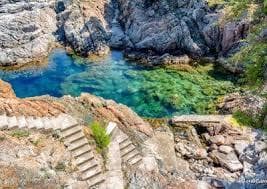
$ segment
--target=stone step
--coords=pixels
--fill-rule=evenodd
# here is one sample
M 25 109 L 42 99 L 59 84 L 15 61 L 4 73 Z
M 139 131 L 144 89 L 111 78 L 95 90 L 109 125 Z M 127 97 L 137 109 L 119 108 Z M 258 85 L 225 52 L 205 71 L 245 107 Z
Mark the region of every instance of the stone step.
M 18 126 L 20 128 L 25 128 L 29 125 L 28 124 L 25 117 L 23 116 L 19 116 L 18 118 L 17 116 Z
M 97 162 L 93 160 L 86 162 L 85 163 L 78 166 L 80 171 L 80 172 L 84 172 L 97 166 L 98 166 Z
M 72 155 L 76 158 L 84 154 L 85 153 L 86 153 L 91 151 L 91 147 L 89 145 L 85 145 L 79 148 L 77 148 L 77 149 L 72 151 Z
M 52 126 L 50 126 L 52 130 L 57 130 L 61 128 L 61 124 L 58 120 L 53 117 L 54 118 L 49 119 L 49 123 L 50 122 L 49 124 Z
M 80 139 L 85 137 L 84 133 L 81 131 L 79 132 L 78 132 L 72 135 L 70 135 L 64 139 L 64 143 L 72 143 Z
M 134 149 L 123 155 L 122 156 L 123 161 L 126 162 L 131 158 L 137 154 L 139 154 L 139 153 L 134 147 Z
M 98 185 L 104 182 L 105 180 L 103 175 L 101 174 L 97 174 L 99 175 L 95 175 L 93 178 L 89 178 L 91 179 L 87 181 L 87 183 L 89 186 L 89 188 L 91 188 L 96 185 Z
M 120 144 L 121 144 L 128 140 L 129 138 L 127 135 L 120 131 L 118 135 L 117 140 L 119 143 Z
M 94 159 L 94 157 L 93 153 L 89 152 L 88 152 L 84 154 L 78 157 L 77 157 L 75 161 L 78 166 L 80 165 L 84 165 L 83 164 L 90 161 Z
M 132 144 L 129 145 L 121 150 L 120 150 L 122 155 L 126 154 L 135 149 L 135 146 Z
M 28 125 L 27 125 L 29 129 L 33 128 L 34 126 L 33 121 L 34 119 L 31 115 L 30 117 L 26 117 L 26 122 L 27 120 Z
M 52 130 L 53 126 L 51 122 L 50 118 L 46 117 L 44 117 L 43 116 L 42 121 L 44 125 L 44 129 L 48 130 Z
M 128 164 L 132 165 L 136 165 L 142 161 L 142 157 L 139 153 L 129 159 L 127 162 Z
M 16 117 L 14 116 L 10 117 L 7 117 L 8 124 L 8 128 L 11 129 L 18 128 L 18 122 Z
M 83 138 L 70 144 L 68 147 L 69 150 L 72 151 L 76 150 L 86 145 L 90 146 L 89 145 L 88 142 L 86 138 Z
M 102 173 L 101 170 L 100 166 L 97 166 L 93 168 L 88 170 L 82 174 L 82 180 L 89 180 L 94 177 Z
M 28 124 L 28 128 L 31 129 L 43 129 L 44 127 L 44 125 L 41 118 L 36 118 L 36 119 L 32 117 L 27 117 L 26 120 Z
M 61 134 L 63 138 L 66 138 L 70 136 L 76 134 L 74 133 L 82 132 L 82 127 L 80 126 L 77 126 L 73 127 L 70 129 L 63 131 L 61 131 Z
M 0 115 L 0 129 L 6 129 L 8 126 L 7 116 L 5 115 Z
M 57 117 L 58 121 L 62 123 L 61 131 L 65 131 L 72 128 L 73 127 L 77 125 L 78 125 L 78 121 L 71 116 L 66 114 L 62 114 Z
M 120 145 L 120 150 L 124 150 L 123 149 L 128 147 L 128 146 L 132 144 L 133 143 L 129 140 L 127 140 L 121 144 Z

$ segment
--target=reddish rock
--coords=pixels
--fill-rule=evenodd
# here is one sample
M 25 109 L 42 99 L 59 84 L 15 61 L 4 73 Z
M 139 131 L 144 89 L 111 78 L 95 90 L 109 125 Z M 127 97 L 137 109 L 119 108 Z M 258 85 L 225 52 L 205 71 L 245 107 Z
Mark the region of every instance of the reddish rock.
M 15 94 L 11 86 L 11 85 L 6 82 L 5 82 L 0 79 L 0 98 L 15 98 Z

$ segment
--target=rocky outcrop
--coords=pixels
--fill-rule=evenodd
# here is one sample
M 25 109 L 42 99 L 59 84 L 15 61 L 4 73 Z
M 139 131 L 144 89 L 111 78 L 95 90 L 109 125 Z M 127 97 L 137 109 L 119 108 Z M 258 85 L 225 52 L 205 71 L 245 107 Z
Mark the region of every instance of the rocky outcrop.
M 0 98 L 14 98 L 15 96 L 15 94 L 10 84 L 5 82 L 1 80 L 0 81 Z
M 217 107 L 220 113 L 226 114 L 230 114 L 235 112 L 236 111 L 241 111 L 246 113 L 249 115 L 254 116 L 258 116 L 264 113 L 264 108 L 266 104 L 267 103 L 265 99 L 259 96 L 254 95 L 250 93 L 242 93 L 244 94 L 237 93 L 233 93 L 228 95 L 223 98 L 221 103 Z
M 216 188 L 262 188 L 266 187 L 266 183 L 258 183 L 252 180 L 257 179 L 261 180 L 266 177 L 266 171 L 265 166 L 266 158 L 266 154 L 265 150 L 267 146 L 266 134 L 263 133 L 254 129 L 233 127 L 231 124 L 231 119 L 215 123 L 201 121 L 197 122 L 179 122 L 178 116 L 172 123 L 174 128 L 174 134 L 175 146 L 177 157 L 181 158 L 187 162 L 193 178 L 200 178 L 206 181 Z
M 50 6 L 50 1 L 14 1 L 5 0 L 0 3 L 0 66 L 21 65 L 33 61 L 37 61 L 41 58 L 47 56 L 55 39 L 53 34 L 56 30 L 56 15 L 54 11 Z
M 25 132 L 24 136 L 20 136 L 18 131 L 0 131 L 0 150 L 1 148 L 0 156 L 0 177 L 1 187 L 14 188 L 57 188 L 63 185 L 67 185 L 73 183 L 77 183 L 78 188 L 83 186 L 79 185 L 79 181 L 75 179 L 77 176 L 77 172 L 74 165 L 75 165 L 70 153 L 65 148 L 61 142 L 46 134 L 42 134 L 37 132 Z M 21 130 L 20 133 L 24 133 Z
M 174 56 L 167 53 L 164 54 L 160 56 L 156 55 L 149 55 L 149 53 L 133 52 L 125 52 L 125 57 L 128 59 L 137 61 L 140 63 L 151 66 L 157 66 L 176 65 L 180 66 L 184 65 L 188 65 L 187 66 L 191 63 L 191 59 L 186 55 L 180 56 Z
M 39 116 L 39 117 L 48 115 L 52 116 L 53 115 L 59 115 L 60 113 L 64 113 L 65 111 L 64 107 L 60 104 L 54 101 L 48 101 L 50 100 L 45 101 L 41 100 L 26 99 L 22 99 L 16 98 L 16 97 L 12 88 L 9 84 L 0 80 L 0 114 L 6 114 L 11 116 L 16 115 L 35 116 Z
M 205 22 L 209 22 L 208 18 L 206 17 L 208 8 L 204 1 L 193 1 L 189 0 L 185 1 L 152 1 L 138 0 L 134 1 L 122 0 L 118 0 L 120 13 L 119 20 L 125 32 L 125 44 L 126 46 L 136 50 L 152 50 L 160 54 L 163 52 L 181 53 L 183 52 L 191 55 L 200 56 L 208 52 L 208 48 L 204 40 L 201 35 L 201 30 L 199 26 L 204 24 L 203 20 L 206 19 Z
M 111 35 L 108 32 L 108 24 L 106 19 L 108 8 L 108 1 L 105 0 L 89 2 L 87 1 L 74 1 L 70 4 L 65 5 L 63 1 L 58 0 L 57 5 L 63 4 L 64 8 L 60 9 L 59 7 L 57 10 L 58 14 L 59 26 L 62 29 L 59 34 L 64 36 L 61 40 L 66 44 L 71 46 L 75 52 L 85 56 L 92 54 L 100 55 L 104 55 L 109 52 L 109 48 L 107 43 Z
M 0 61 L 1 65 L 6 65 L 23 64 L 34 60 L 38 60 L 49 53 L 49 50 L 56 40 L 66 46 L 70 46 L 76 53 L 84 56 L 88 56 L 92 54 L 103 55 L 108 53 L 110 47 L 147 52 L 151 51 L 160 56 L 166 53 L 174 55 L 182 55 L 186 54 L 192 57 L 197 57 L 209 55 L 218 56 L 229 56 L 238 50 L 244 44 L 239 41 L 246 37 L 249 26 L 247 22 L 238 22 L 228 23 L 223 26 L 218 25 L 219 18 L 222 17 L 221 13 L 211 10 L 204 0 L 193 1 L 189 0 L 178 1 L 166 0 L 161 1 L 155 0 L 117 0 L 109 1 L 105 0 L 95 1 L 59 0 L 25 1 L 15 2 L 6 0 L 0 3 L 0 15 L 1 47 Z M 178 61 L 165 57 L 162 61 L 174 62 Z

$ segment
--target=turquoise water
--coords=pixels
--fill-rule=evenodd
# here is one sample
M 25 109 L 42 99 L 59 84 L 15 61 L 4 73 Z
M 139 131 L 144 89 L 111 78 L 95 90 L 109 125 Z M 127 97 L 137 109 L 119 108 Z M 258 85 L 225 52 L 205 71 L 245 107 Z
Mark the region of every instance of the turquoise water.
M 94 60 L 84 59 L 67 55 L 65 51 L 60 49 L 56 49 L 50 54 L 48 64 L 43 67 L 35 67 L 24 70 L 10 71 L 0 71 L 0 78 L 11 83 L 18 97 L 27 97 L 43 95 L 47 94 L 58 97 L 67 94 L 74 96 L 78 96 L 83 92 L 88 92 L 102 97 L 107 99 L 111 99 L 124 104 L 134 109 L 139 115 L 147 117 L 164 117 L 176 114 L 205 113 L 213 109 L 212 102 L 218 97 L 234 90 L 234 85 L 230 82 L 220 77 L 214 77 L 213 71 L 196 71 L 192 72 L 178 71 L 173 69 L 159 68 L 146 68 L 124 59 L 122 53 L 118 51 L 114 51 L 108 56 L 100 60 Z

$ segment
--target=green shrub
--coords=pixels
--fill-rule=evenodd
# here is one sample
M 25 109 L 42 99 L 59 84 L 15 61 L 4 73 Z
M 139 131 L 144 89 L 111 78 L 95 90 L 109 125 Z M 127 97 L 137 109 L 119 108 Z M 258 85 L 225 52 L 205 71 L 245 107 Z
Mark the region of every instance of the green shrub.
M 264 0 L 264 13 L 267 14 L 267 0 Z
M 243 48 L 240 52 L 235 55 L 232 59 L 233 62 L 243 62 L 246 68 L 243 77 L 243 82 L 249 85 L 253 86 L 258 87 L 262 85 L 264 80 L 264 70 L 267 65 L 267 44 L 263 43 L 255 43 Z
M 28 137 L 30 135 L 29 131 L 21 130 L 14 130 L 11 134 L 12 137 L 20 138 L 24 137 Z
M 65 171 L 66 167 L 65 163 L 64 162 L 60 162 L 56 165 L 55 169 L 58 171 Z
M 95 121 L 96 122 L 91 123 L 90 127 L 92 131 L 92 134 L 96 142 L 97 146 L 100 150 L 104 150 L 109 144 L 110 143 L 110 139 L 109 135 L 106 134 L 106 130 L 105 129 L 100 123 Z
M 249 113 L 243 112 L 239 110 L 233 113 L 233 117 L 240 125 L 253 127 L 256 128 L 261 128 L 266 130 L 267 128 L 263 128 L 265 127 L 263 124 L 264 118 L 267 112 L 267 106 L 265 106 L 263 110 L 262 114 L 255 116 L 250 115 Z

